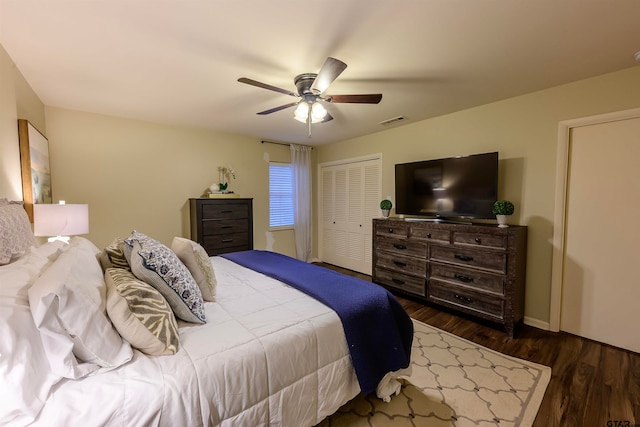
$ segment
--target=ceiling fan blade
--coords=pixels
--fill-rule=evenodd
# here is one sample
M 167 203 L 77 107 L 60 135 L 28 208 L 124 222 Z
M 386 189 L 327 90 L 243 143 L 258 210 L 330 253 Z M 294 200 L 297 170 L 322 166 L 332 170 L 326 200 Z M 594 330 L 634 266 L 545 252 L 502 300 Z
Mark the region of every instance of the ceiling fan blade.
M 291 91 L 270 85 L 260 82 L 247 78 L 238 78 L 238 82 L 239 82 L 266 89 L 274 91 L 288 95 L 298 97 L 298 95 Z
M 337 59 L 330 57 L 328 57 L 322 67 L 315 79 L 310 89 L 315 93 L 323 93 L 336 78 L 347 68 L 347 64 Z
M 333 117 L 327 112 L 327 113 L 325 117 L 320 123 L 323 123 L 333 120 Z
M 326 102 L 335 103 L 355 103 L 378 104 L 382 98 L 382 94 L 358 94 L 356 95 L 331 95 L 324 98 Z
M 262 111 L 257 113 L 259 115 L 265 115 L 269 114 L 288 108 L 298 105 L 299 102 L 293 102 L 288 104 L 277 107 Z

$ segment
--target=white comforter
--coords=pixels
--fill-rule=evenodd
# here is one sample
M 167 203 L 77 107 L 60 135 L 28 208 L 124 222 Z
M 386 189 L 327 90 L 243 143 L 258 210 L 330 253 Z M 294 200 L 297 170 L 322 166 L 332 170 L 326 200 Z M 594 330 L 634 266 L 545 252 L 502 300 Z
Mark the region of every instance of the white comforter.
M 351 361 L 341 322 L 331 309 L 287 285 L 221 258 L 213 257 L 218 286 L 216 303 L 206 303 L 207 325 L 180 324 L 181 348 L 175 356 L 148 357 L 136 351 L 132 361 L 117 369 L 77 380 L 64 380 L 57 385 L 35 423 L 44 426 L 76 426 L 111 425 L 124 427 L 153 425 L 180 426 L 313 426 L 357 395 L 360 389 Z

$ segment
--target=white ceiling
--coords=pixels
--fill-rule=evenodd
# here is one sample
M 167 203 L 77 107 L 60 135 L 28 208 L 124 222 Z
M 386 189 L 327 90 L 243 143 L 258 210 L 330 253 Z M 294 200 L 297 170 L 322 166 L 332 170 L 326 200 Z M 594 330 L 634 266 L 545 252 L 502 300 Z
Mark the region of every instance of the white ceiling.
M 263 139 L 314 144 L 338 141 L 387 129 L 378 122 L 404 115 L 407 123 L 638 65 L 633 56 L 640 48 L 640 0 L 325 0 L 314 2 L 287 0 L 0 0 L 0 42 L 45 105 L 143 120 L 250 135 Z M 318 72 L 328 55 L 348 63 L 348 67 L 325 93 L 331 94 L 383 93 L 383 99 L 379 105 L 331 104 L 327 107 L 335 120 L 313 126 L 312 139 L 307 139 L 307 126 L 294 120 L 292 108 L 261 117 L 256 112 L 292 102 L 296 98 L 236 82 L 242 76 L 294 91 L 293 77 L 300 73 Z

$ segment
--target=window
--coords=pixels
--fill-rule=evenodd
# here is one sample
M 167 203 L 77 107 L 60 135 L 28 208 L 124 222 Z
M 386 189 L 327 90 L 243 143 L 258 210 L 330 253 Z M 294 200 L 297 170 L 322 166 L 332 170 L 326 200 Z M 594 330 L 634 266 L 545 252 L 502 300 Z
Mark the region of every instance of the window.
M 269 167 L 269 226 L 273 229 L 279 229 L 292 228 L 294 223 L 293 204 L 293 182 L 292 169 L 291 164 L 270 162 Z

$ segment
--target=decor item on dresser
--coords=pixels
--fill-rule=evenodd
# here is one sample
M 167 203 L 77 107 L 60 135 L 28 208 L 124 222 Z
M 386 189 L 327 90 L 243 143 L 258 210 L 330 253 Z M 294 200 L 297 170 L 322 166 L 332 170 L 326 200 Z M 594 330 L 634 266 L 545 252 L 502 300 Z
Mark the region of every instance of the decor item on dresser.
M 234 169 L 230 166 L 218 166 L 219 180 L 218 186 L 218 190 L 223 193 L 228 192 L 228 185 L 230 180 L 236 178 Z
M 214 199 L 210 198 L 191 198 L 190 203 L 191 229 L 191 239 L 197 242 L 205 249 L 209 256 L 218 255 L 224 253 L 253 249 L 253 229 L 252 198 L 246 198 Z
M 254 426 L 313 427 L 361 393 L 374 393 L 384 401 L 400 391 L 399 377 L 407 375 L 414 332 L 410 318 L 393 295 L 375 284 L 277 254 L 263 251 L 245 251 L 225 255 L 237 257 L 233 261 L 219 256 L 207 258 L 217 280 L 215 302 L 202 302 L 208 324 L 185 323 L 153 278 L 146 279 L 139 268 L 154 268 L 161 274 L 182 265 L 180 276 L 192 274 L 166 246 L 136 231 L 127 239 L 116 238 L 105 250 L 106 256 L 86 238 L 73 237 L 68 245 L 58 241 L 35 246 L 35 239 L 5 232 L 14 227 L 15 205 L 0 199 L 0 236 L 13 236 L 21 242 L 8 241 L 7 248 L 16 248 L 27 240 L 34 242 L 18 254 L 12 251 L 9 264 L 0 266 L 0 394 L 0 425 L 25 426 L 107 425 L 112 426 Z M 372 321 L 377 325 L 365 334 L 351 334 Z M 351 297 L 338 297 L 331 291 L 328 300 L 322 299 L 331 287 Z M 175 290 L 186 300 L 197 288 Z M 352 343 L 353 339 L 375 348 L 374 353 Z M 112 266 L 129 260 L 134 262 L 130 269 Z M 28 217 L 24 211 L 19 218 L 30 230 Z M 282 280 L 294 277 L 290 287 Z M 354 313 L 344 320 L 339 313 Z M 242 258 L 252 266 L 241 266 Z M 191 268 L 200 269 L 197 259 Z M 270 271 L 263 274 L 259 272 L 264 266 Z
M 373 281 L 389 288 L 417 298 L 422 301 L 437 304 L 501 324 L 509 335 L 513 336 L 515 325 L 524 317 L 524 299 L 527 237 L 527 227 L 519 226 L 500 228 L 483 224 L 465 224 L 430 221 L 409 221 L 394 219 L 373 219 Z
M 380 202 L 380 208 L 384 217 L 389 217 L 390 211 L 392 207 L 392 203 L 390 199 L 385 199 Z
M 498 200 L 492 205 L 492 210 L 493 214 L 495 214 L 500 228 L 505 228 L 509 226 L 506 223 L 506 216 L 511 216 L 514 212 L 514 207 L 513 203 L 507 200 Z
M 48 142 L 47 138 L 30 123 L 26 120 L 18 119 L 19 144 L 23 193 L 25 209 L 32 223 L 33 221 L 33 205 L 41 203 L 52 203 L 51 177 Z

